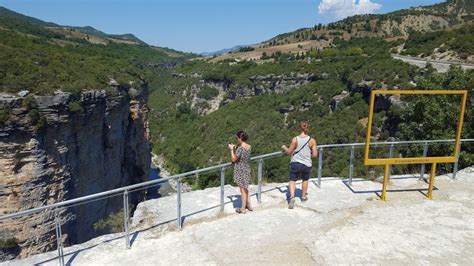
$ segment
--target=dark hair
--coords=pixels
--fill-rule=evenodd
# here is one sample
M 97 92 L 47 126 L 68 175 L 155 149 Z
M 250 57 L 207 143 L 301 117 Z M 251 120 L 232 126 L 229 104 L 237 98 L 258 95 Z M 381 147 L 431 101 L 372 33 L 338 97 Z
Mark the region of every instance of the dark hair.
M 242 131 L 238 131 L 236 135 L 237 135 L 237 137 L 243 141 L 247 141 L 248 137 L 248 134 L 246 132 Z

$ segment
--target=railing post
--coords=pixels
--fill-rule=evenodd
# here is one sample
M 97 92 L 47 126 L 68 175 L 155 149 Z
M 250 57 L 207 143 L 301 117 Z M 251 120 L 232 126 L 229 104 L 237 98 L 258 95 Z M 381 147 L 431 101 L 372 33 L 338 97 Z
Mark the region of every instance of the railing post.
M 436 173 L 436 163 L 432 163 L 430 176 L 429 181 L 429 186 L 428 193 L 427 195 L 428 199 L 432 200 L 432 195 L 434 184 L 434 180 Z
M 224 166 L 221 170 L 220 183 L 221 187 L 220 188 L 220 211 L 223 212 L 224 210 L 224 193 L 225 173 L 225 169 Z
M 199 184 L 199 174 L 197 173 L 195 173 L 195 184 Z M 197 167 L 196 170 L 199 170 L 199 167 Z
M 62 240 L 62 236 L 61 225 L 59 216 L 58 209 L 55 209 L 54 213 L 55 217 L 55 225 L 57 242 L 58 254 L 59 264 L 60 266 L 64 266 L 64 257 Z
M 349 185 L 352 186 L 353 171 L 354 165 L 353 161 L 354 159 L 354 145 L 351 146 L 350 156 L 350 160 L 349 177 Z
M 381 199 L 384 201 L 386 201 L 387 187 L 390 173 L 389 172 L 389 167 L 390 165 L 386 164 L 384 170 L 384 174 L 383 185 Z
M 258 194 L 257 192 L 258 198 L 258 203 L 261 203 L 262 184 L 262 173 L 263 161 L 261 158 L 258 163 Z
M 181 205 L 181 181 L 178 177 L 177 182 L 177 227 L 180 231 L 182 228 L 182 222 Z
M 389 158 L 393 158 L 394 144 L 392 144 L 394 143 L 390 144 L 389 154 Z M 390 179 L 392 167 L 391 165 L 388 165 L 388 179 Z
M 318 162 L 318 187 L 321 188 L 321 181 L 322 171 L 323 155 L 323 148 L 319 148 L 319 152 L 318 157 L 319 155 Z
M 124 215 L 124 223 L 125 239 L 126 243 L 125 244 L 126 249 L 130 249 L 129 227 L 129 205 L 128 194 L 128 190 L 125 190 L 123 195 L 123 199 L 124 209 L 123 207 Z
M 461 148 L 461 141 L 459 144 L 459 150 L 456 160 L 454 164 L 452 176 L 453 181 L 456 177 L 456 175 L 458 170 L 458 166 L 460 154 Z
M 427 157 L 428 151 L 428 143 L 426 142 L 424 143 L 423 152 L 423 157 Z M 425 170 L 425 164 L 423 164 L 421 165 L 420 178 L 418 179 L 422 180 L 424 176 Z

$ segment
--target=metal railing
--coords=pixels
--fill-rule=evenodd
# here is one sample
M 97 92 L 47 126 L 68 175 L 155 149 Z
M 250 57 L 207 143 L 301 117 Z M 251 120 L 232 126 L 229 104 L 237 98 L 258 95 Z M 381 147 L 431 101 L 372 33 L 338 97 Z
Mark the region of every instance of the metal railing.
M 181 185 L 181 179 L 188 176 L 213 172 L 220 171 L 220 212 L 224 211 L 224 195 L 225 169 L 231 167 L 231 162 L 179 174 L 163 178 L 144 182 L 85 196 L 52 204 L 34 208 L 0 216 L 0 221 L 19 217 L 39 212 L 45 210 L 50 210 L 54 211 L 59 264 L 64 266 L 64 258 L 61 227 L 61 223 L 59 215 L 60 208 L 86 203 L 92 200 L 104 199 L 112 196 L 123 195 L 124 215 L 125 247 L 130 250 L 129 213 L 129 193 L 138 190 L 143 189 L 173 180 L 177 181 L 176 189 L 177 193 L 177 226 L 180 230 L 182 226 L 181 197 L 182 192 Z M 318 145 L 318 160 L 317 183 L 318 188 L 321 188 L 321 182 L 323 162 L 323 153 L 325 149 L 350 147 L 348 184 L 352 185 L 355 155 L 355 148 L 365 146 L 365 143 L 350 143 L 346 144 L 334 144 Z M 389 156 L 392 157 L 394 152 L 394 146 L 402 144 L 423 144 L 423 156 L 427 157 L 429 143 L 446 143 L 455 142 L 454 138 L 453 140 L 438 140 L 404 141 L 378 142 L 371 143 L 372 146 L 389 145 Z M 279 151 L 253 157 L 249 160 L 258 162 L 257 181 L 258 179 L 257 201 L 261 204 L 263 160 L 284 156 L 283 152 Z M 454 164 L 452 178 L 455 179 L 458 168 L 458 159 Z M 420 179 L 422 179 L 425 171 L 425 165 L 421 164 Z M 460 144 L 467 142 L 474 142 L 474 139 L 462 139 Z

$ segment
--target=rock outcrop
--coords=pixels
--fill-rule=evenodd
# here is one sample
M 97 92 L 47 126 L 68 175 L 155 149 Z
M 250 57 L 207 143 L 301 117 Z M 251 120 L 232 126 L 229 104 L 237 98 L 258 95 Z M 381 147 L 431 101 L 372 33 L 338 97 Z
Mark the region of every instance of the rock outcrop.
M 8 119 L 0 125 L 0 215 L 45 205 L 147 180 L 150 166 L 150 149 L 147 116 L 148 85 L 144 83 L 135 89 L 118 86 L 114 86 L 106 91 L 88 91 L 77 94 L 66 93 L 58 91 L 49 96 L 38 96 L 0 95 L 0 107 L 3 111 L 8 110 Z M 50 210 L 15 219 L 0 221 L 0 239 L 16 238 L 22 256 L 48 251 L 56 247 L 54 216 Z M 122 197 L 113 197 L 59 210 L 65 245 L 84 242 L 98 235 L 92 226 L 96 221 L 120 210 L 123 206 Z M 130 199 L 132 204 L 138 202 L 143 194 L 132 193 Z
M 254 96 L 259 95 L 265 93 L 283 93 L 300 87 L 309 83 L 317 80 L 322 78 L 313 74 L 301 73 L 291 73 L 287 75 L 277 75 L 255 76 L 249 77 L 250 85 L 246 86 L 235 86 L 230 88 L 227 95 L 227 99 L 232 100 L 243 97 Z
M 191 103 L 191 108 L 195 109 L 199 115 L 206 115 L 218 110 L 221 104 L 231 102 L 239 98 L 255 96 L 267 93 L 284 93 L 301 87 L 316 80 L 325 79 L 329 76 L 325 72 L 319 76 L 314 74 L 304 73 L 293 73 L 277 75 L 253 76 L 249 77 L 244 84 L 238 83 L 226 78 L 204 78 L 198 74 L 191 74 L 173 73 L 173 77 L 178 78 L 193 78 L 198 79 L 194 84 L 186 88 L 186 91 L 183 91 L 183 97 L 188 94 L 192 96 Z M 206 86 L 217 90 L 219 94 L 209 99 L 199 98 L 198 93 Z M 177 91 L 171 91 L 170 94 L 175 95 Z

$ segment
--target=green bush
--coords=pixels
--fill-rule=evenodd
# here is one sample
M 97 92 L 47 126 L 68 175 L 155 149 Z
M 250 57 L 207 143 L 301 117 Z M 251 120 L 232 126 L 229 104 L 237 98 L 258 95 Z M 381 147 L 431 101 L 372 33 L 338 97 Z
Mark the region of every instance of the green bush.
M 35 109 L 31 109 L 28 113 L 28 117 L 30 118 L 31 123 L 35 129 L 39 130 L 43 128 L 47 125 L 47 120 L 36 107 Z
M 81 105 L 81 101 L 77 100 L 73 101 L 72 101 L 68 103 L 68 105 L 69 111 L 74 113 L 75 112 L 82 112 L 83 110 L 83 109 Z
M 208 100 L 209 100 L 216 97 L 219 93 L 219 91 L 215 88 L 208 86 L 204 86 L 199 92 L 197 95 L 197 97 L 202 98 Z
M 103 219 L 100 219 L 96 222 L 95 222 L 93 226 L 94 230 L 103 232 L 112 233 L 116 233 L 123 232 L 124 220 L 124 211 L 122 208 L 119 212 L 112 214 L 111 214 L 107 217 Z
M 3 107 L 0 111 L 0 125 L 5 125 L 10 119 L 11 108 L 9 107 Z
M 239 47 L 239 52 L 246 52 L 253 51 L 256 49 L 253 47 L 241 47 L 240 49 Z
M 18 240 L 14 237 L 10 237 L 12 238 L 0 239 L 0 249 L 8 249 L 13 248 L 18 246 Z
M 29 110 L 38 108 L 37 107 L 37 104 L 36 100 L 33 95 L 29 95 L 22 99 L 22 104 L 23 108 L 25 108 Z

